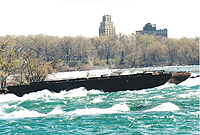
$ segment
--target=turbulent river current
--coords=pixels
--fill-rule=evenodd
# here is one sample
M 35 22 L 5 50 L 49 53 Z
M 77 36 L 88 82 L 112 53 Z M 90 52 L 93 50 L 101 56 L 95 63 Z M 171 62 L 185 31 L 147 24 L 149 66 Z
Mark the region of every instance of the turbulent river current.
M 62 91 L 59 93 L 53 93 L 48 90 L 44 90 L 24 95 L 23 97 L 18 97 L 13 94 L 0 95 L 0 134 L 8 134 L 12 135 L 16 134 L 29 135 L 69 134 L 76 135 L 87 134 L 96 135 L 112 134 L 129 135 L 169 134 L 199 134 L 200 125 L 199 124 L 200 112 L 199 108 L 200 90 L 200 77 L 195 78 L 190 78 L 183 82 L 177 85 L 167 83 L 161 86 L 137 91 L 125 91 L 111 92 L 109 93 L 94 89 L 89 91 L 82 87 L 68 91 Z M 127 69 L 133 73 L 144 70 L 150 70 L 181 71 L 190 71 L 193 77 L 194 76 L 198 75 L 200 66 L 175 66 L 157 67 L 139 68 Z M 48 77 L 51 79 L 79 76 L 87 74 L 86 70 L 80 72 L 58 73 Z M 109 68 L 102 70 L 95 70 L 91 71 L 91 74 L 102 74 L 102 72 L 110 72 Z

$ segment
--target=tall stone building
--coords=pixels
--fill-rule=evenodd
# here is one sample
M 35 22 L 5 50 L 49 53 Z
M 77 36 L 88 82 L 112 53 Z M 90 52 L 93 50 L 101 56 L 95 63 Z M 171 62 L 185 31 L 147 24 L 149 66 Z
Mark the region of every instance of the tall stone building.
M 155 35 L 159 36 L 168 37 L 168 33 L 167 29 L 162 29 L 156 30 L 156 24 L 147 23 L 143 28 L 143 30 L 137 31 L 136 30 L 136 34 L 140 34 L 145 35 L 143 34 Z
M 113 23 L 112 21 L 111 23 L 111 15 L 104 15 L 103 18 L 103 22 L 100 23 L 99 32 L 99 36 L 104 36 L 115 35 L 116 33 L 115 27 Z

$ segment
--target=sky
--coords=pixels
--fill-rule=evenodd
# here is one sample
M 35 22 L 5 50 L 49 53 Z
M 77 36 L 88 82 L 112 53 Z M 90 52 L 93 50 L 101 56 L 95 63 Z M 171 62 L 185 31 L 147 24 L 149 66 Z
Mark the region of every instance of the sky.
M 116 28 L 116 34 L 120 33 L 129 34 L 134 33 L 138 30 L 142 30 L 146 23 L 153 23 L 157 25 L 157 29 L 161 29 L 168 28 L 168 38 L 180 38 L 184 37 L 191 38 L 200 37 L 200 0 L 0 0 L 0 36 L 11 35 L 23 35 L 27 36 L 31 34 L 32 35 L 43 34 L 62 37 L 65 36 L 70 36 L 74 37 L 77 36 L 94 37 L 99 35 L 100 22 L 102 22 L 102 15 L 111 15 L 111 20 Z

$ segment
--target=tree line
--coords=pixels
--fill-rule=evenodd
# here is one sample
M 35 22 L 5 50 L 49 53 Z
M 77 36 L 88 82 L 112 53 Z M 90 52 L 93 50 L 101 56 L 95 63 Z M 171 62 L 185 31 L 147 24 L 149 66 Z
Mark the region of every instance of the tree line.
M 62 37 L 45 35 L 44 34 L 23 36 L 24 35 L 16 36 L 14 35 L 0 36 L 0 75 L 1 87 L 4 87 L 6 79 L 10 74 L 18 74 L 17 80 L 18 84 L 29 83 L 35 81 L 43 81 L 47 75 L 53 72 L 69 71 L 76 70 L 88 70 L 96 68 L 103 68 L 107 67 L 112 68 L 131 68 L 136 67 L 159 66 L 186 65 L 195 65 L 199 64 L 199 38 L 193 38 L 189 39 L 185 38 L 177 39 L 163 37 L 150 35 L 146 35 L 126 34 L 120 33 L 114 36 L 88 38 L 81 36 L 74 37 L 66 36 Z

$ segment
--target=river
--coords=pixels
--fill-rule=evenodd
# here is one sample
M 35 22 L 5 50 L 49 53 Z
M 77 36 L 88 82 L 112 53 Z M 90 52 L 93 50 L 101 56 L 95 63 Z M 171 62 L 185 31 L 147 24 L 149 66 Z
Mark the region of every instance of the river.
M 68 91 L 62 91 L 59 93 L 53 93 L 47 90 L 26 94 L 22 97 L 18 97 L 13 94 L 0 95 L 0 133 L 14 135 L 14 134 L 27 135 L 27 134 L 31 135 L 68 134 L 76 135 L 85 134 L 97 135 L 108 134 L 132 135 L 167 134 L 199 134 L 200 125 L 199 124 L 200 112 L 199 108 L 200 90 L 199 86 L 200 84 L 200 77 L 195 78 L 190 78 L 183 82 L 177 85 L 167 83 L 161 86 L 137 91 L 125 91 L 111 92 L 109 93 L 98 90 L 91 90 L 89 91 L 82 87 Z M 178 71 L 190 71 L 193 77 L 194 76 L 198 75 L 200 66 L 196 65 L 197 66 L 176 66 L 154 67 L 127 69 L 135 72 L 145 70 L 155 70 Z M 58 73 L 51 77 L 51 79 L 66 76 L 79 76 L 87 73 L 85 70 L 80 72 Z M 101 74 L 99 73 L 110 71 L 109 69 L 93 70 L 92 73 Z

